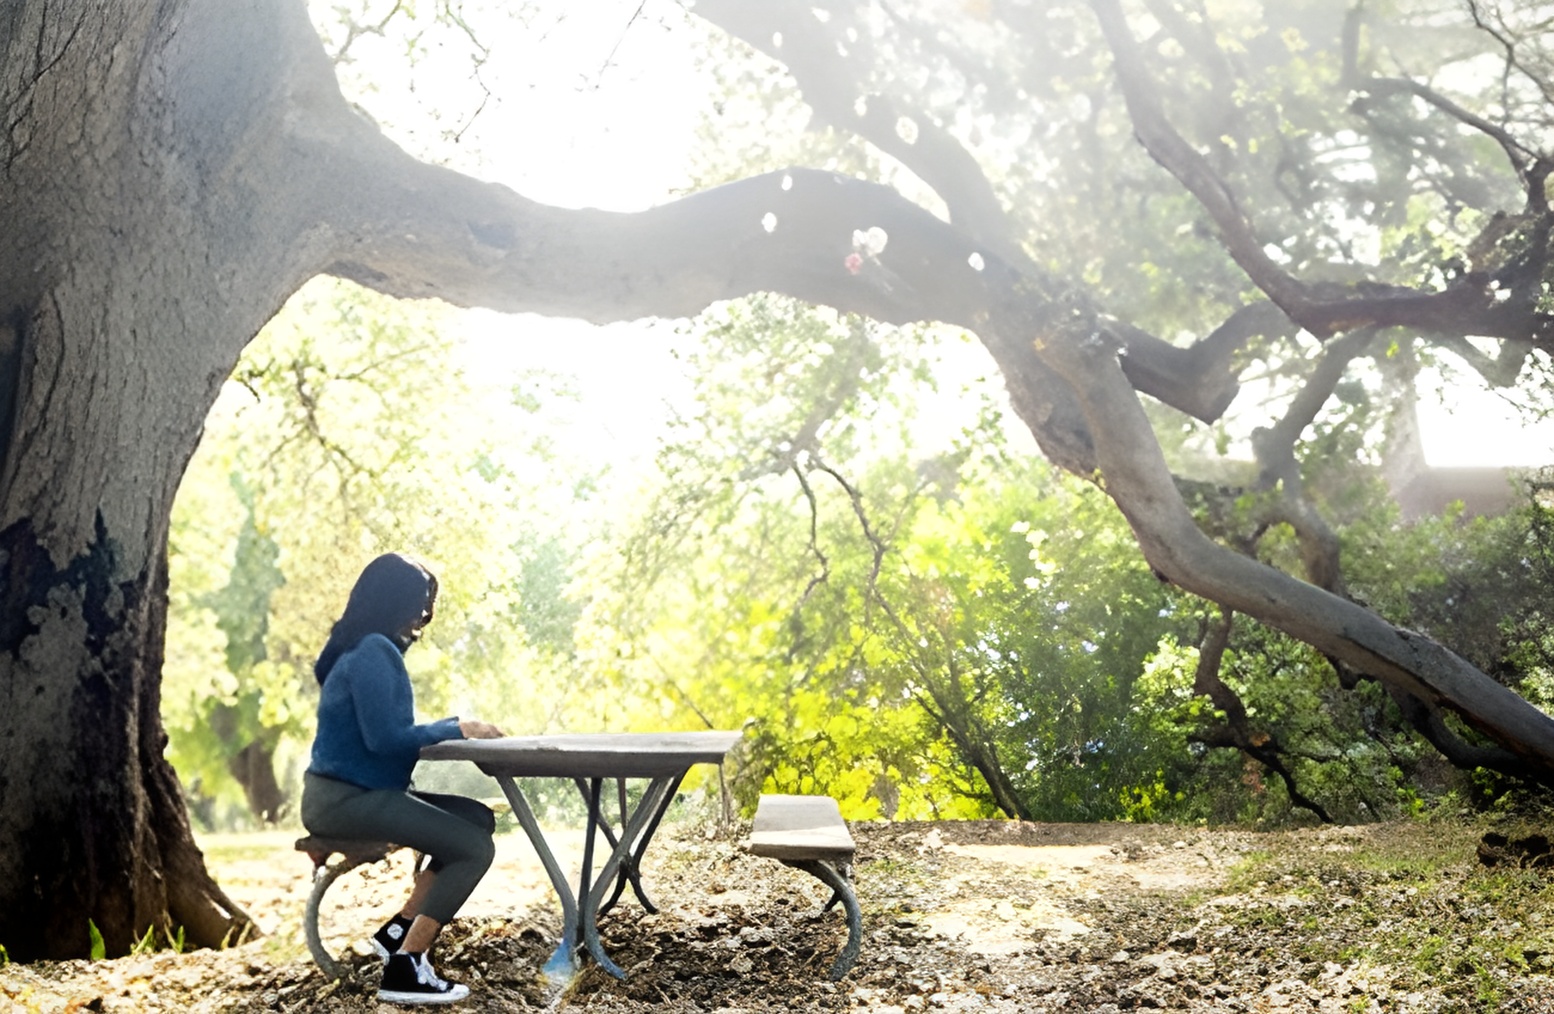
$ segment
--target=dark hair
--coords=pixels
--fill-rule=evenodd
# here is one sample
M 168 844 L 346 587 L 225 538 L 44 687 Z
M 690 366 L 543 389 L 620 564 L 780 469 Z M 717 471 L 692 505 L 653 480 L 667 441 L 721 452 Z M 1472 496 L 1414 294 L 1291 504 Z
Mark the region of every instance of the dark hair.
M 431 620 L 437 592 L 437 580 L 424 566 L 400 554 L 390 553 L 379 556 L 366 566 L 353 587 L 343 614 L 333 627 L 329 639 L 313 667 L 318 683 L 323 684 L 338 658 L 371 633 L 380 633 L 397 644 L 403 653 L 416 639 L 415 630 Z

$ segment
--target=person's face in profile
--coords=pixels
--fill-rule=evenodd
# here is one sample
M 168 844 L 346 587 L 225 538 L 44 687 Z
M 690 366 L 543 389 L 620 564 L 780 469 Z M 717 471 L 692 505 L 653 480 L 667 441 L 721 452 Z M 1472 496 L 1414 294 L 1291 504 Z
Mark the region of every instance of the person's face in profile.
M 400 641 L 407 648 L 418 640 L 427 624 L 433 619 L 435 612 L 434 608 L 436 592 L 434 586 L 429 591 L 425 605 L 419 617 L 409 622 L 400 633 Z

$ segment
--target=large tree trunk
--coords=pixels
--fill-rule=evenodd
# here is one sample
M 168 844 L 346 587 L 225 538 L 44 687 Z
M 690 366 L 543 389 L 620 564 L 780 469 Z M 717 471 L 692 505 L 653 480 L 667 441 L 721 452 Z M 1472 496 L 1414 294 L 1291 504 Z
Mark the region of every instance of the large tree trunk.
M 112 953 L 122 953 L 151 926 L 166 935 L 182 927 L 188 940 L 217 944 L 243 922 L 243 916 L 210 880 L 191 837 L 177 779 L 162 755 L 167 740 L 159 719 L 160 648 L 166 597 L 166 570 L 161 549 L 132 571 L 101 523 L 92 542 L 61 568 L 52 562 L 27 519 L 0 531 L 0 555 L 5 567 L 5 630 L 0 642 L 0 676 L 8 694 L 0 721 L 0 880 L 0 940 L 15 959 L 88 953 L 91 920 Z
M 242 935 L 248 919 L 212 882 L 192 838 L 176 776 L 165 759 L 159 690 L 167 599 L 165 553 L 171 502 L 215 394 L 245 343 L 306 274 L 288 252 L 287 216 L 268 214 L 252 178 L 252 139 L 290 78 L 273 5 L 248 5 L 241 18 L 223 5 L 108 5 L 36 2 L 0 8 L 0 108 L 6 111 L 0 149 L 0 595 L 0 689 L 0 943 L 13 958 L 85 956 L 95 924 L 110 954 L 123 954 L 149 928 L 211 946 Z M 244 60 L 243 48 L 260 40 L 268 61 Z

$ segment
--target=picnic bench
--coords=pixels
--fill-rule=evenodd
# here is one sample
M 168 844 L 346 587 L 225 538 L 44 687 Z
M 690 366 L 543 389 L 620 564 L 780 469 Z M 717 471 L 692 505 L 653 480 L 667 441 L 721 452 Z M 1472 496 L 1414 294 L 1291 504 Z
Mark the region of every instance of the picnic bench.
M 341 979 L 344 970 L 324 945 L 319 928 L 320 907 L 325 893 L 339 876 L 359 866 L 382 861 L 402 846 L 389 842 L 330 838 L 310 835 L 297 840 L 294 847 L 309 856 L 314 865 L 313 886 L 305 909 L 303 927 L 308 948 L 314 960 L 328 978 Z M 341 857 L 330 863 L 330 857 L 335 855 Z
M 840 813 L 836 800 L 829 796 L 787 795 L 768 794 L 760 797 L 747 850 L 753 855 L 776 859 L 787 865 L 810 873 L 832 889 L 832 895 L 821 911 L 826 911 L 839 902 L 844 906 L 848 924 L 848 940 L 829 970 L 830 979 L 838 980 L 845 976 L 857 958 L 861 944 L 861 914 L 851 882 L 855 844 Z

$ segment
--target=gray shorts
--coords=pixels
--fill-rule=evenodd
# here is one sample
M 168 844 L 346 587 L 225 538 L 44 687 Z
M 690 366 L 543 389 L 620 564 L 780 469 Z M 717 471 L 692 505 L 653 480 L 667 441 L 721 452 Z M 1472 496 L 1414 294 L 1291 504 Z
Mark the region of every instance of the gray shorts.
M 478 801 L 463 796 L 388 789 L 367 789 L 307 771 L 301 802 L 302 823 L 310 833 L 325 837 L 379 840 L 406 846 L 432 857 L 427 869 L 437 875 L 420 912 L 442 924 L 451 920 L 493 862 L 495 817 L 490 809 Z

